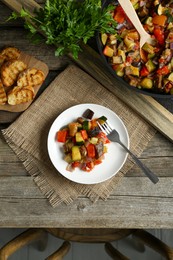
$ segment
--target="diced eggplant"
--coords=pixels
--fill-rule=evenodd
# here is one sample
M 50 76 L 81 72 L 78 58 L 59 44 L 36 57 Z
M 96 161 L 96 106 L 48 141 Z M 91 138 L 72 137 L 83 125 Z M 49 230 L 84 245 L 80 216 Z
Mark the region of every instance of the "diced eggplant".
M 95 127 L 95 128 L 88 131 L 88 135 L 90 138 L 93 137 L 97 136 L 99 134 L 100 130 L 100 128 L 99 127 Z
M 78 123 L 83 124 L 83 122 L 86 120 L 82 117 L 78 117 L 77 120 Z
M 95 145 L 96 151 L 96 158 L 98 158 L 102 156 L 104 152 L 104 146 L 103 142 L 99 142 L 99 143 Z
M 72 162 L 72 158 L 70 153 L 66 154 L 68 155 L 65 155 L 64 159 L 67 163 L 71 163 Z
M 87 119 L 91 119 L 90 120 L 93 118 L 94 112 L 92 111 L 93 110 L 87 109 L 83 114 L 82 116 Z
M 80 152 L 82 157 L 86 157 L 87 153 L 87 150 L 85 146 L 83 145 L 81 146 L 80 147 Z
M 68 153 L 72 151 L 71 150 L 74 145 L 74 143 L 72 141 L 68 140 L 64 145 L 63 147 L 64 151 L 64 153 Z

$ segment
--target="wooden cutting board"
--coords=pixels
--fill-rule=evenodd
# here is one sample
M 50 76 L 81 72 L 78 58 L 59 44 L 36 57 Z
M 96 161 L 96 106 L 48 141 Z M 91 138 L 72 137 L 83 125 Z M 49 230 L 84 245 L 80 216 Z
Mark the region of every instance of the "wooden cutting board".
M 135 111 L 155 128 L 170 140 L 173 141 L 173 114 L 167 110 L 150 96 L 139 94 L 131 90 L 126 87 L 114 77 L 112 76 L 103 63 L 100 56 L 91 48 L 86 45 L 82 47 L 84 51 L 79 54 L 79 59 L 75 61 L 78 65 L 82 68 L 94 78 L 101 83 L 101 84 L 112 92 L 124 102 Z M 18 12 L 21 10 L 22 6 L 32 13 L 35 8 L 41 8 L 35 1 L 31 0 L 1 0 L 14 11 Z M 70 58 L 72 56 L 69 54 Z
M 27 68 L 35 68 L 40 70 L 44 72 L 45 77 L 45 79 L 47 75 L 49 70 L 47 65 L 41 61 L 25 53 L 21 52 L 19 59 L 23 61 L 26 65 L 27 63 Z M 27 109 L 31 103 L 32 103 L 34 99 L 31 101 L 16 105 L 11 105 L 7 104 L 3 105 L 0 105 L 0 110 L 2 110 L 12 112 L 21 112 Z M 35 97 L 42 84 L 35 87 L 34 86 Z

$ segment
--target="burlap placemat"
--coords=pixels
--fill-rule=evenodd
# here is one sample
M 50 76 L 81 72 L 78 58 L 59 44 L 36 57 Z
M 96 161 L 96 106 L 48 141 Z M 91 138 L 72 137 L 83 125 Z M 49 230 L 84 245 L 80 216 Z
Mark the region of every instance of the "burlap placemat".
M 74 105 L 85 103 L 93 103 L 102 105 L 112 110 L 122 119 L 128 130 L 130 138 L 131 150 L 138 156 L 142 153 L 146 146 L 153 136 L 155 131 L 151 126 L 142 119 L 132 110 L 115 96 L 87 74 L 74 65 L 71 65 L 61 73 L 29 108 L 12 124 L 6 129 L 2 131 L 5 138 L 9 145 L 15 152 L 40 189 L 48 199 L 53 208 L 63 202 L 70 203 L 80 195 L 84 195 L 88 197 L 94 202 L 99 198 L 106 199 L 122 178 L 133 165 L 134 163 L 129 155 L 125 164 L 120 172 L 110 179 L 102 183 L 93 185 L 88 185 L 78 184 L 68 180 L 56 171 L 49 159 L 47 151 L 47 136 L 51 125 L 57 116 L 66 109 Z

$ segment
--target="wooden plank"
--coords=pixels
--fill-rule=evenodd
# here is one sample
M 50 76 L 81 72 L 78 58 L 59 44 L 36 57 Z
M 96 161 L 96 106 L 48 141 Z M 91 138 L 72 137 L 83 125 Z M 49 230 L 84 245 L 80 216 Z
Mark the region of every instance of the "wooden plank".
M 114 192 L 106 202 L 101 200 L 97 201 L 97 206 L 92 203 L 88 198 L 81 197 L 74 201 L 73 204 L 67 206 L 63 204 L 56 208 L 52 208 L 47 201 L 47 199 L 43 197 L 36 186 L 34 187 L 31 177 L 11 177 L 13 182 L 13 187 L 7 178 L 1 178 L 0 195 L 1 193 L 0 204 L 0 211 L 1 215 L 0 222 L 0 227 L 44 227 L 85 228 L 91 228 L 94 226 L 96 228 L 117 228 L 121 227 L 126 228 L 173 228 L 173 223 L 172 219 L 173 213 L 171 185 L 172 187 L 172 178 L 161 178 L 159 184 L 159 188 L 153 190 L 153 185 L 146 179 L 141 182 L 141 178 L 134 178 L 132 182 L 129 183 L 129 178 L 125 178 L 117 191 Z M 124 189 L 128 186 L 128 194 L 126 195 L 126 190 Z M 147 190 L 150 190 L 149 194 L 144 188 L 148 186 Z M 161 192 L 157 191 L 161 188 Z M 145 194 L 141 195 L 142 191 Z
M 83 46 L 83 52 L 79 55 L 79 59 L 75 62 L 96 79 L 104 86 L 107 88 L 132 108 L 141 116 L 154 127 L 164 135 L 172 141 L 173 141 L 173 133 L 172 129 L 173 123 L 173 114 L 167 110 L 151 97 L 144 95 L 139 94 L 126 88 L 123 84 L 113 77 L 106 68 L 101 59 L 100 55 L 98 54 L 92 49 L 88 46 Z M 22 6 L 25 6 L 29 11 L 33 12 L 33 8 L 38 8 L 39 6 L 35 1 L 31 0 L 27 1 L 17 0 L 13 1 L 7 0 L 2 1 L 15 11 L 19 12 Z
M 20 12 L 21 8 L 23 7 L 30 12 L 33 13 L 35 9 L 40 8 L 40 5 L 35 2 L 37 1 L 31 0 L 2 0 L 2 2 L 8 6 L 8 7 L 17 12 Z

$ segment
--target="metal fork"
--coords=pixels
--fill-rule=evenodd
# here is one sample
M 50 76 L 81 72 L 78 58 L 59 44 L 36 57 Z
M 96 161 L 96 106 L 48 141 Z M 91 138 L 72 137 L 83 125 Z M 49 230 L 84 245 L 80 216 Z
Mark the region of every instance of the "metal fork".
M 106 122 L 104 124 L 100 124 L 97 120 L 97 122 L 101 130 L 102 131 L 106 134 L 109 140 L 115 142 L 119 143 L 130 155 L 134 160 L 138 166 L 142 169 L 145 175 L 155 184 L 159 181 L 158 177 L 147 167 L 128 149 L 125 145 L 121 142 L 119 134 L 115 129 L 112 129 L 110 125 Z

